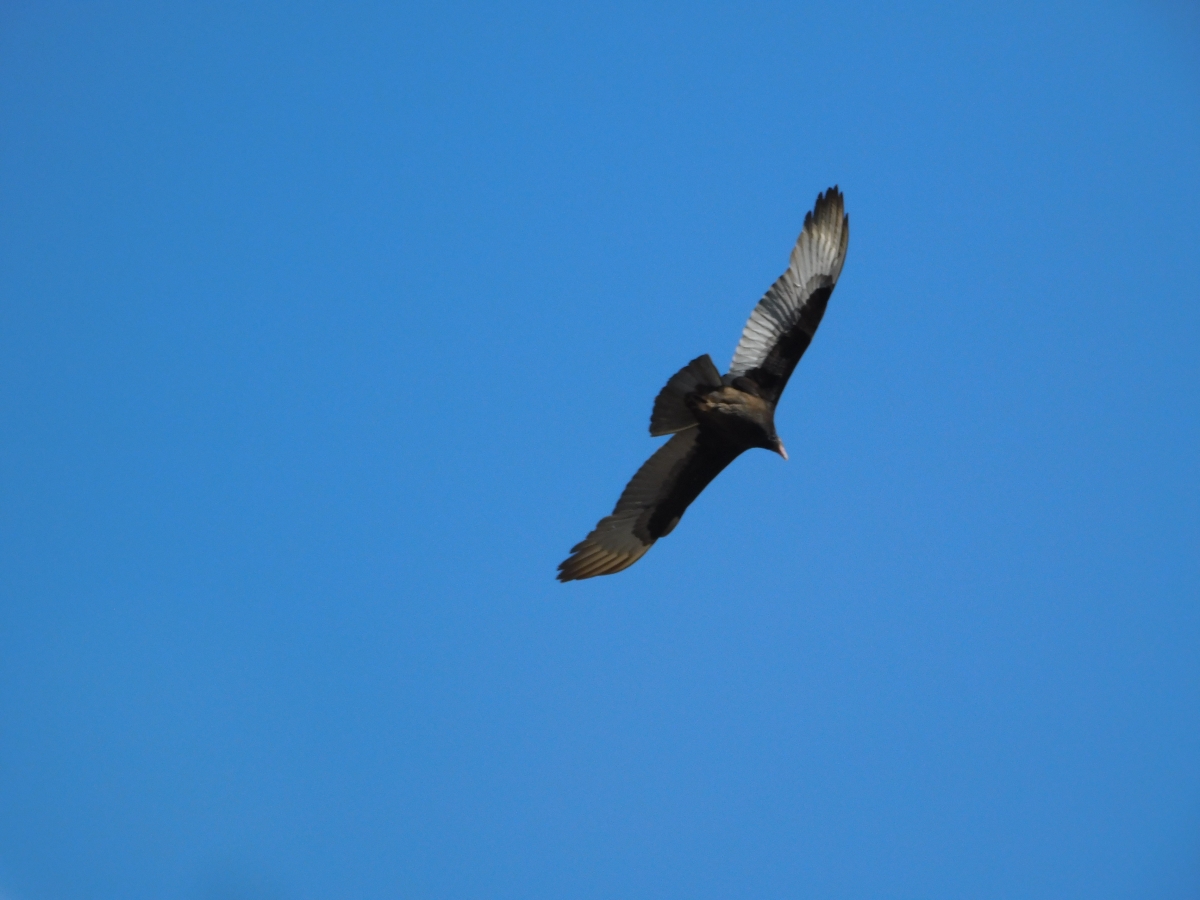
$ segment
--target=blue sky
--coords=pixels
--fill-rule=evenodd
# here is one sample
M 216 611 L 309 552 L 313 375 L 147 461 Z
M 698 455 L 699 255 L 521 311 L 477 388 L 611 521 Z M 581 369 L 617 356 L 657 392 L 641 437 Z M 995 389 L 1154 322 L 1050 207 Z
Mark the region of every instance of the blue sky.
M 0 722 L 0 894 L 7 898 L 934 898 L 1189 897 L 1200 888 L 1200 166 L 1200 16 L 1190 4 L 733 5 L 163 4 L 10 4 L 0 15 L 0 417 Z M 752 306 L 778 273 L 818 190 L 843 188 L 853 233 L 840 285 L 776 417 L 792 461 L 756 450 L 737 460 L 636 567 L 615 576 L 561 586 L 553 572 L 655 446 L 645 431 L 654 395 L 674 370 L 705 351 L 725 367 Z

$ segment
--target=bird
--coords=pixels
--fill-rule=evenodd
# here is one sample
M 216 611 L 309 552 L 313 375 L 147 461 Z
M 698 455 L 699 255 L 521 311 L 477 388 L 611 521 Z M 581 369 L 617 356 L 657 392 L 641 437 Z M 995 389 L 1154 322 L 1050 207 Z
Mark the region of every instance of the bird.
M 672 435 L 639 469 L 621 494 L 612 514 L 602 519 L 559 566 L 557 579 L 564 582 L 614 574 L 636 563 L 658 539 L 671 533 L 690 504 L 721 471 L 746 450 L 762 447 L 787 459 L 787 452 L 776 431 L 773 414 L 791 374 L 816 333 L 842 269 L 849 241 L 849 218 L 844 210 L 844 196 L 836 185 L 820 193 L 791 252 L 788 267 L 755 306 L 743 330 L 728 372 L 722 376 L 707 353 L 691 361 L 668 380 L 654 401 L 649 428 L 652 437 Z

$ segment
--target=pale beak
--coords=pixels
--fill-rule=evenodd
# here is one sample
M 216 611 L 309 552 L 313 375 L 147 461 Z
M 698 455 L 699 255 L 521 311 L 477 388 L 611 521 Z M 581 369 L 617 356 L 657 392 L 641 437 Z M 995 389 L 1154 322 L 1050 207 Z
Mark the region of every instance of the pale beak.
M 776 449 L 779 454 L 785 461 L 788 460 L 788 455 L 782 441 L 777 439 L 777 447 Z

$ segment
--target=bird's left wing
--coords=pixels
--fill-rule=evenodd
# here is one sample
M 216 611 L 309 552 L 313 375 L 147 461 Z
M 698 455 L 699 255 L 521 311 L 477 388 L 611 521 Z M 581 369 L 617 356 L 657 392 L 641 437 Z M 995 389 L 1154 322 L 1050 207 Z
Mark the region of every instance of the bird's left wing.
M 559 565 L 558 579 L 563 582 L 619 572 L 642 557 L 658 538 L 671 532 L 688 506 L 699 494 L 739 453 L 718 445 L 711 445 L 695 427 L 673 436 L 646 461 L 627 485 L 610 516 L 605 517 L 585 539 L 573 547 L 569 558 Z
M 849 240 L 849 225 L 841 192 L 835 186 L 818 196 L 814 209 L 806 215 L 803 229 L 791 254 L 789 267 L 771 287 L 754 309 L 745 327 L 730 368 L 729 377 L 747 376 L 757 384 L 766 399 L 777 402 L 793 370 L 808 346 L 824 314 L 826 305 L 842 269 Z

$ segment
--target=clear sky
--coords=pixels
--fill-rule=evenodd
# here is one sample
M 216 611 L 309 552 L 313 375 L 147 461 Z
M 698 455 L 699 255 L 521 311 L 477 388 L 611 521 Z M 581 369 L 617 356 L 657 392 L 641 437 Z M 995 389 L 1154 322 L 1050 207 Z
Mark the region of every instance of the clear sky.
M 9 900 L 420 898 L 1195 898 L 1200 881 L 1200 13 L 1191 3 L 835 4 L 70 3 L 5 3 L 0 23 L 0 894 Z M 842 187 L 853 230 L 841 283 L 776 417 L 792 460 L 755 450 L 735 462 L 637 566 L 616 576 L 562 586 L 554 567 L 603 514 L 656 444 L 646 432 L 653 396 L 676 369 L 703 352 L 726 367 L 750 309 L 778 273 L 818 191 Z

